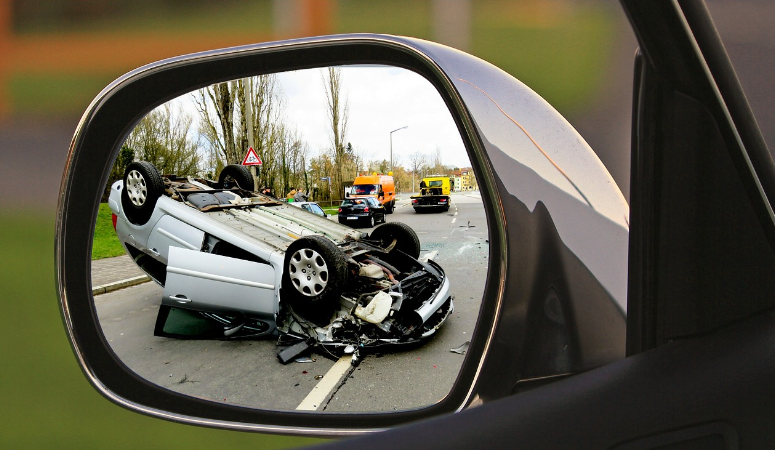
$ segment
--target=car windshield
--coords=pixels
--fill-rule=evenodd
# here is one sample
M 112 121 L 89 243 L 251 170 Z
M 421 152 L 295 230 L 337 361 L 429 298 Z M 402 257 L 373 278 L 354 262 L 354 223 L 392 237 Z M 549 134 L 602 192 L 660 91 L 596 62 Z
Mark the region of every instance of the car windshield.
M 443 183 L 442 180 L 432 180 L 428 183 L 429 187 L 441 187 Z
M 351 195 L 373 195 L 377 193 L 377 185 L 352 185 Z

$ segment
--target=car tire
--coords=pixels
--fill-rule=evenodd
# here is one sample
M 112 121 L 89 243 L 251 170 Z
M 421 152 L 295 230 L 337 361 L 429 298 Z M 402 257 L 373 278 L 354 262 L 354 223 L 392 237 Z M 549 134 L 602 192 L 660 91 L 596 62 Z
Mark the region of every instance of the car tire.
M 245 166 L 235 164 L 231 164 L 223 168 L 219 176 L 218 182 L 222 189 L 231 189 L 237 187 L 246 190 L 254 190 L 254 184 L 253 177 L 249 169 Z
M 388 214 L 392 214 L 395 208 L 394 201 L 390 201 L 392 202 L 388 202 L 385 206 L 385 212 Z
M 382 247 L 387 247 L 395 240 L 396 244 L 392 251 L 399 250 L 411 256 L 415 259 L 419 257 L 421 249 L 419 238 L 412 228 L 405 224 L 400 222 L 392 222 L 388 223 L 384 223 L 375 228 L 368 238 L 379 241 Z
M 342 290 L 347 282 L 348 275 L 346 258 L 343 252 L 329 239 L 319 235 L 301 237 L 289 245 L 285 255 L 282 279 L 282 298 L 290 303 L 295 311 L 299 312 L 309 320 L 315 320 L 326 314 L 330 314 L 331 308 L 338 300 Z
M 375 226 L 375 219 L 374 215 L 370 215 L 368 221 L 369 219 L 369 223 L 368 226 L 372 228 Z
M 126 168 L 123 179 L 123 188 L 121 194 L 121 203 L 124 214 L 133 225 L 143 225 L 148 222 L 154 210 L 157 201 L 164 191 L 164 184 L 160 174 L 153 164 L 146 161 L 136 161 L 129 164 Z

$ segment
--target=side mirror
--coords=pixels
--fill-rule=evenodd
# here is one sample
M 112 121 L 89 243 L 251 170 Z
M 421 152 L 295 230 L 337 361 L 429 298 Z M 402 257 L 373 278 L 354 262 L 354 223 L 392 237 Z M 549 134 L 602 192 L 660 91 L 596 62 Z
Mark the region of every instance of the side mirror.
M 91 103 L 76 131 L 68 160 L 58 212 L 56 258 L 62 313 L 73 348 L 90 382 L 107 398 L 127 408 L 176 421 L 243 430 L 330 435 L 361 433 L 457 411 L 624 358 L 628 224 L 628 205 L 594 152 L 559 113 L 529 88 L 501 70 L 470 55 L 431 42 L 393 36 L 347 35 L 259 44 L 178 57 L 139 68 L 112 83 Z M 316 412 L 322 400 L 313 398 L 302 408 L 282 403 L 284 391 L 272 385 L 304 370 L 304 358 L 284 367 L 272 357 L 250 367 L 249 376 L 266 384 L 244 388 L 269 392 L 275 397 L 258 403 L 190 391 L 183 372 L 175 382 L 164 381 L 155 365 L 165 350 L 173 357 L 180 341 L 159 340 L 148 353 L 123 351 L 121 343 L 108 338 L 112 321 L 102 319 L 92 294 L 90 253 L 98 207 L 119 150 L 141 120 L 161 104 L 210 86 L 312 68 L 377 66 L 406 69 L 425 79 L 444 104 L 474 172 L 480 193 L 452 198 L 453 207 L 468 201 L 480 206 L 481 226 L 461 215 L 416 215 L 425 221 L 443 217 L 448 226 L 449 254 L 434 253 L 422 236 L 392 223 L 401 214 L 415 214 L 412 208 L 389 209 L 391 221 L 368 232 L 325 221 L 301 227 L 293 205 L 251 197 L 249 190 L 212 189 L 194 176 L 174 178 L 146 175 L 155 185 L 159 203 L 143 223 L 117 222 L 126 252 L 161 286 L 148 307 L 161 309 L 156 325 L 163 335 L 167 322 L 195 315 L 217 323 L 215 338 L 250 337 L 294 338 L 277 357 L 282 362 L 296 361 L 311 346 L 320 350 L 317 358 L 349 356 L 333 387 L 353 385 L 347 376 L 376 377 L 379 372 L 402 373 L 412 365 L 423 377 L 374 388 L 397 395 L 401 401 L 426 394 L 434 384 L 447 383 L 445 390 L 420 406 L 408 403 L 363 410 L 370 390 L 331 393 L 362 401 L 357 407 L 330 414 Z M 327 275 L 295 283 L 289 273 L 308 269 L 294 255 L 321 255 Z M 231 298 L 245 298 L 244 302 L 193 307 L 215 282 L 229 284 Z M 130 177 L 111 184 L 114 215 L 145 200 L 123 200 Z M 267 228 L 282 229 L 270 244 L 281 250 L 260 256 L 262 245 L 251 242 L 250 234 Z M 370 356 L 359 350 L 375 340 L 406 347 L 394 355 L 372 346 Z M 413 346 L 432 334 L 437 353 Z M 176 281 L 180 287 L 206 286 L 187 295 L 169 291 Z M 305 285 L 312 292 L 286 304 L 283 300 Z M 220 371 L 220 384 L 245 383 L 248 375 L 235 379 Z M 271 220 L 245 212 L 273 208 Z M 366 339 L 348 330 L 354 325 L 371 330 Z M 442 354 L 457 358 L 448 371 L 440 362 Z M 329 296 L 332 276 L 345 287 Z M 240 226 L 221 233 L 224 221 L 240 221 Z M 466 284 L 478 271 L 480 283 L 475 290 Z M 142 183 L 131 177 L 133 193 L 142 193 Z M 280 368 L 275 373 L 266 369 L 269 359 Z M 376 371 L 371 363 L 380 359 L 385 363 Z M 409 288 L 419 293 L 405 301 Z M 203 220 L 202 211 L 218 211 Z M 360 280 L 357 288 L 347 290 L 353 280 Z M 432 261 L 446 256 L 448 265 Z M 360 373 L 351 363 L 361 359 Z M 335 255 L 345 247 L 347 257 Z

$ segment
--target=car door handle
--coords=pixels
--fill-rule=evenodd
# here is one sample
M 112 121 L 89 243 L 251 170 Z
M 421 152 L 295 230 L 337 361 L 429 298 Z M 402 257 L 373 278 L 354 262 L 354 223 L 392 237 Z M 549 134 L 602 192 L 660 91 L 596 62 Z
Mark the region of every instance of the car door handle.
M 184 295 L 179 294 L 177 295 L 173 295 L 169 297 L 170 299 L 178 302 L 179 303 L 183 304 L 192 302 L 192 300 L 188 298 Z

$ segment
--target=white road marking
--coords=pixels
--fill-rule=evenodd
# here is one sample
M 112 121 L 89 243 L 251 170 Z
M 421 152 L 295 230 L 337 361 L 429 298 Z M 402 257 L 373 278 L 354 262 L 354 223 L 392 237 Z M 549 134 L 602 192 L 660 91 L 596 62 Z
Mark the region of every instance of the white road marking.
M 309 411 L 316 411 L 328 398 L 339 385 L 342 379 L 352 371 L 353 367 L 351 364 L 352 355 L 344 355 L 335 363 L 301 403 L 297 406 L 296 410 Z
M 457 209 L 456 207 L 456 210 L 453 215 L 456 216 L 458 214 Z
M 453 223 L 453 225 L 456 221 L 456 217 L 452 219 L 451 223 Z

